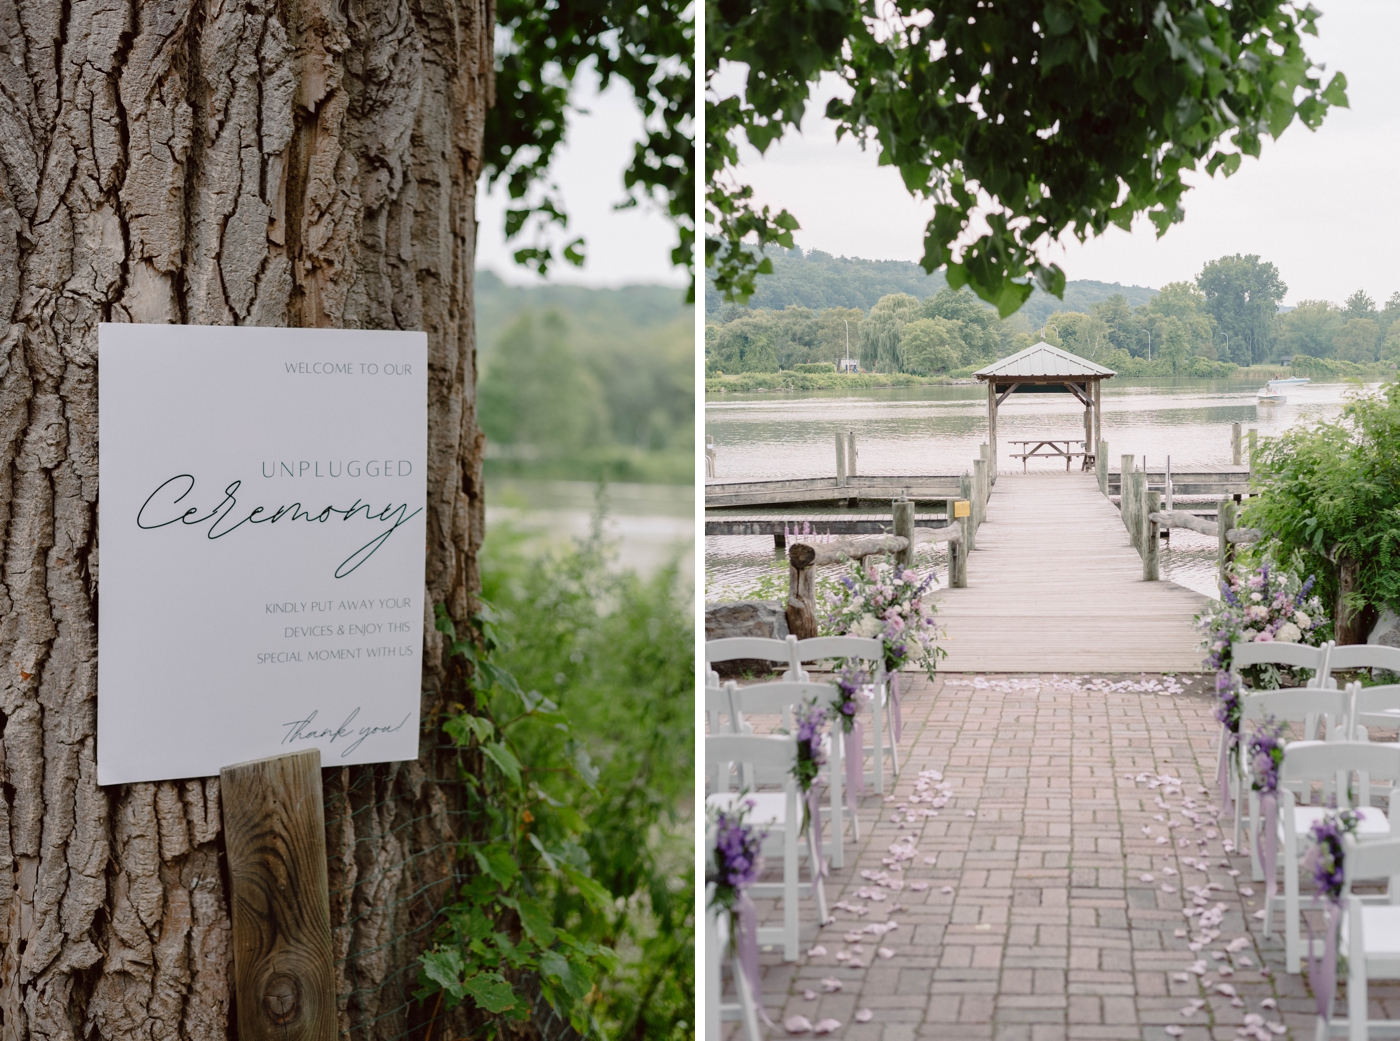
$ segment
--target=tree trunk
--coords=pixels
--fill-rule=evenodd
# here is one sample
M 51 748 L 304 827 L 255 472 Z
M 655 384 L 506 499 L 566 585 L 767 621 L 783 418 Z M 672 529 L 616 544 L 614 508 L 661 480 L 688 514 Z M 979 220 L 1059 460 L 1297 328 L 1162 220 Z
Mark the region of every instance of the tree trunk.
M 1334 627 L 1334 639 L 1338 646 L 1365 643 L 1367 634 L 1362 625 L 1363 613 L 1347 606 L 1345 599 L 1355 593 L 1359 568 L 1357 561 L 1343 555 L 1339 560 L 1338 581 L 1338 589 Z
M 217 778 L 98 788 L 95 775 L 98 558 L 96 344 L 99 321 L 425 329 L 430 353 L 427 605 L 422 751 L 418 762 L 324 771 L 341 1035 L 388 1041 L 426 1022 L 410 998 L 434 911 L 446 893 L 457 814 L 452 768 L 438 748 L 443 643 L 432 625 L 431 604 L 442 601 L 459 622 L 471 615 L 483 518 L 471 295 L 475 235 L 474 198 L 485 109 L 491 104 L 492 0 L 143 0 L 0 0 L 0 599 L 0 1035 L 5 1040 L 150 1037 L 220 1041 L 231 1036 L 231 954 Z

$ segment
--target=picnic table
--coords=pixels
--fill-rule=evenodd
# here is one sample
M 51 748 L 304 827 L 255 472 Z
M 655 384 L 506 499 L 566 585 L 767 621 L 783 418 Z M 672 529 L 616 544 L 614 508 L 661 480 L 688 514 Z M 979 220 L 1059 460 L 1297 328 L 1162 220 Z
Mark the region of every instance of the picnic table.
M 1027 472 L 1029 458 L 1064 458 L 1066 462 L 1066 471 L 1069 472 L 1073 458 L 1080 458 L 1084 459 L 1083 468 L 1087 470 L 1094 461 L 1093 454 L 1083 450 L 1073 450 L 1072 445 L 1087 446 L 1086 439 L 1048 439 L 1011 440 L 1009 444 L 1021 446 L 1021 452 L 1012 452 L 1012 458 L 1019 458 L 1023 460 L 1023 472 Z

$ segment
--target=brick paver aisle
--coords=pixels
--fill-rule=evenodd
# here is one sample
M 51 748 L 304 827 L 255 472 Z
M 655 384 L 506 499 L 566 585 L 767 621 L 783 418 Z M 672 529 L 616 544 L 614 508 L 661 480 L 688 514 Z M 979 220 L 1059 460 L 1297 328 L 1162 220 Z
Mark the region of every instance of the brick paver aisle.
M 1203 678 L 949 675 L 931 683 L 906 672 L 904 765 L 892 802 L 868 796 L 862 806 L 863 842 L 826 881 L 836 921 L 819 932 L 807 925 L 799 964 L 783 964 L 776 950 L 762 953 L 765 996 L 780 1038 L 790 1016 L 841 1021 L 833 1037 L 887 1041 L 966 1038 L 1028 1039 L 1236 1038 L 1244 1025 L 1257 1037 L 1273 1037 L 1268 1024 L 1287 1024 L 1294 1039 L 1313 1036 L 1313 1004 L 1302 978 L 1284 972 L 1281 936 L 1264 941 L 1252 913 L 1263 905 L 1244 855 L 1222 864 L 1229 827 L 1216 829 L 1206 808 L 1213 800 L 1217 728 Z M 1219 918 L 1217 938 L 1198 953 L 1187 948 L 1198 927 L 1182 910 L 1198 903 Z M 891 846 L 911 838 L 915 855 L 890 872 Z M 1400 1005 L 1400 986 L 1373 987 L 1373 1005 Z M 863 932 L 856 952 L 855 931 L 889 920 L 899 926 L 879 937 Z M 777 902 L 759 901 L 760 915 L 777 921 Z M 1180 779 L 1181 789 L 1156 782 L 1163 776 Z M 1180 1013 L 1194 1001 L 1202 1006 L 1188 1017 Z M 867 1023 L 855 1019 L 863 1008 L 874 1014 Z M 927 789 L 916 793 L 922 771 Z

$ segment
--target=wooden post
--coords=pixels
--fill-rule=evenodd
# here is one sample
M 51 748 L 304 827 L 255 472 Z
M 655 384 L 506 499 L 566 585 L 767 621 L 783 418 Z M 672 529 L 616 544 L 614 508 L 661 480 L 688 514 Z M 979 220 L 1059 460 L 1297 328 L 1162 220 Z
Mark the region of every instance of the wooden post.
M 848 443 L 846 457 L 846 469 L 848 477 L 856 477 L 858 474 L 858 467 L 857 463 L 858 457 L 856 437 L 854 430 L 847 433 Z
M 786 546 L 786 535 L 785 531 L 774 532 L 775 553 L 781 555 L 785 552 Z
M 945 509 L 945 523 L 957 523 L 960 529 L 960 541 L 949 543 L 949 588 L 966 588 L 967 580 L 967 568 L 970 503 L 968 512 L 959 517 L 957 507 L 959 500 L 949 499 Z
M 1092 380 L 1093 386 L 1094 437 L 1096 442 L 1103 442 L 1103 436 L 1101 414 L 1101 379 Z
M 239 1041 L 336 1041 L 338 1031 L 328 893 L 328 874 L 319 750 L 313 749 L 223 768 L 220 787 L 230 885 L 235 1000 Z
M 1135 456 L 1124 454 L 1120 456 L 1120 515 L 1131 536 L 1134 529 L 1131 522 L 1131 495 L 1132 481 L 1131 476 L 1135 467 Z
M 1097 480 L 1102 495 L 1107 496 L 1108 492 L 1109 466 L 1108 459 L 1108 451 L 1109 447 L 1107 441 L 1098 441 L 1096 446 L 1095 465 Z
M 973 473 L 972 526 L 977 529 L 985 519 L 986 490 L 987 482 L 987 463 L 985 457 L 973 460 Z
M 818 636 L 815 612 L 816 604 L 814 586 L 815 567 L 799 568 L 789 563 L 789 597 L 784 609 L 789 632 L 799 639 L 809 639 Z
M 1086 453 L 1094 453 L 1095 445 L 1093 434 L 1093 414 L 1091 408 L 1086 407 L 1084 414 L 1084 424 L 1085 440 L 1084 449 Z M 1087 455 L 1080 470 L 1087 471 L 1089 468 L 1089 461 Z
M 1257 428 L 1249 428 L 1248 433 L 1248 465 L 1251 471 L 1256 457 L 1257 445 Z
M 997 469 L 996 461 L 997 457 L 997 409 L 994 379 L 989 379 L 987 384 L 988 390 L 988 425 L 990 453 L 990 481 L 995 484 Z
M 900 569 L 912 569 L 914 564 L 915 547 L 914 540 L 915 514 L 915 504 L 902 495 L 901 498 L 892 502 L 893 535 L 905 537 L 908 541 L 906 548 L 897 552 L 895 556 L 896 567 Z
M 1165 508 L 1168 512 L 1173 510 L 1173 492 L 1170 459 L 1169 454 L 1166 458 L 1166 463 L 1165 478 L 1164 482 L 1165 486 L 1164 492 L 1165 496 Z
M 1227 532 L 1235 526 L 1237 506 L 1231 499 L 1220 500 L 1218 508 L 1217 521 L 1218 546 L 1217 557 L 1219 582 L 1226 582 L 1228 566 L 1233 563 L 1234 545 L 1227 540 Z
M 1237 422 L 1232 424 L 1231 441 L 1232 459 L 1233 465 L 1238 466 L 1242 465 L 1242 454 L 1241 423 Z
M 838 432 L 835 435 L 836 468 L 837 484 L 839 488 L 847 485 L 847 468 L 845 446 L 845 440 L 842 434 Z
M 975 549 L 976 535 L 976 527 L 972 520 L 972 513 L 975 508 L 972 504 L 974 498 L 971 477 L 965 473 L 959 478 L 960 498 L 969 502 L 969 516 L 963 519 L 964 543 L 964 549 L 969 552 Z
M 1145 490 L 1142 528 L 1145 548 L 1142 556 L 1143 562 L 1143 577 L 1145 581 L 1159 581 L 1159 524 L 1151 519 L 1151 514 L 1158 512 L 1160 508 L 1159 493 L 1155 490 Z
M 714 478 L 716 475 L 716 453 L 715 444 L 712 436 L 707 435 L 706 440 L 705 454 L 706 466 L 706 478 Z

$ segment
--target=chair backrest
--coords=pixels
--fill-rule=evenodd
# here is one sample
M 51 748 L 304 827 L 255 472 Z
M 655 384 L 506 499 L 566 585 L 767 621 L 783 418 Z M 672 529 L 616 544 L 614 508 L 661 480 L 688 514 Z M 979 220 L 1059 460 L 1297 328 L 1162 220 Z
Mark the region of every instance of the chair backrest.
M 1370 805 L 1370 781 L 1372 777 L 1400 781 L 1400 743 L 1377 743 L 1348 741 L 1312 742 L 1291 742 L 1285 747 L 1279 780 L 1284 783 L 1318 781 L 1337 784 L 1338 806 L 1349 806 L 1347 780 L 1354 771 L 1359 777 L 1358 805 Z
M 1350 670 L 1366 668 L 1376 668 L 1400 674 L 1400 648 L 1369 644 L 1336 645 L 1332 649 L 1328 664 L 1329 670 Z
M 1349 696 L 1338 690 L 1307 687 L 1245 693 L 1241 700 L 1241 718 L 1248 721 L 1262 721 L 1270 717 L 1280 722 L 1303 721 L 1306 740 L 1314 740 L 1318 716 L 1326 717 L 1328 735 L 1336 728 L 1338 733 L 1346 733 L 1345 720 L 1349 717 Z
M 1356 841 L 1349 836 L 1344 841 L 1344 859 L 1343 866 L 1345 884 L 1348 889 L 1354 880 L 1373 879 L 1400 875 L 1400 839 Z
M 884 656 L 883 641 L 877 638 L 866 638 L 846 635 L 811 638 L 797 641 L 798 660 L 803 662 L 839 658 L 851 658 L 866 661 L 883 662 Z
M 731 697 L 731 688 L 735 685 L 731 683 L 722 687 L 707 684 L 705 690 L 706 734 L 711 735 L 740 732 Z M 707 764 L 706 775 L 709 791 L 716 793 L 729 790 L 730 764 Z
M 1400 710 L 1400 684 L 1391 684 L 1368 687 L 1361 687 L 1358 683 L 1354 689 L 1352 713 L 1358 716 L 1363 713 L 1379 713 L 1394 710 Z
M 705 736 L 705 762 L 707 766 L 737 762 L 750 764 L 770 770 L 785 771 L 789 776 L 797 761 L 797 747 L 795 735 L 748 735 L 721 734 Z
M 744 713 L 757 714 L 779 714 L 783 716 L 783 726 L 792 729 L 792 712 L 795 706 L 815 700 L 819 706 L 828 707 L 839 698 L 839 691 L 835 684 L 827 683 L 779 681 L 743 686 L 732 685 L 731 694 L 734 711 L 741 719 Z
M 1285 665 L 1296 668 L 1308 668 L 1320 674 L 1325 668 L 1326 645 L 1316 647 L 1301 644 L 1272 641 L 1259 642 L 1235 642 L 1231 649 L 1231 659 L 1232 671 L 1237 673 L 1243 667 L 1260 664 L 1272 664 Z
M 757 637 L 733 637 L 706 641 L 706 664 L 739 659 L 753 659 L 789 663 L 792 655 L 792 645 L 797 642 L 796 637 L 790 635 L 785 640 Z

